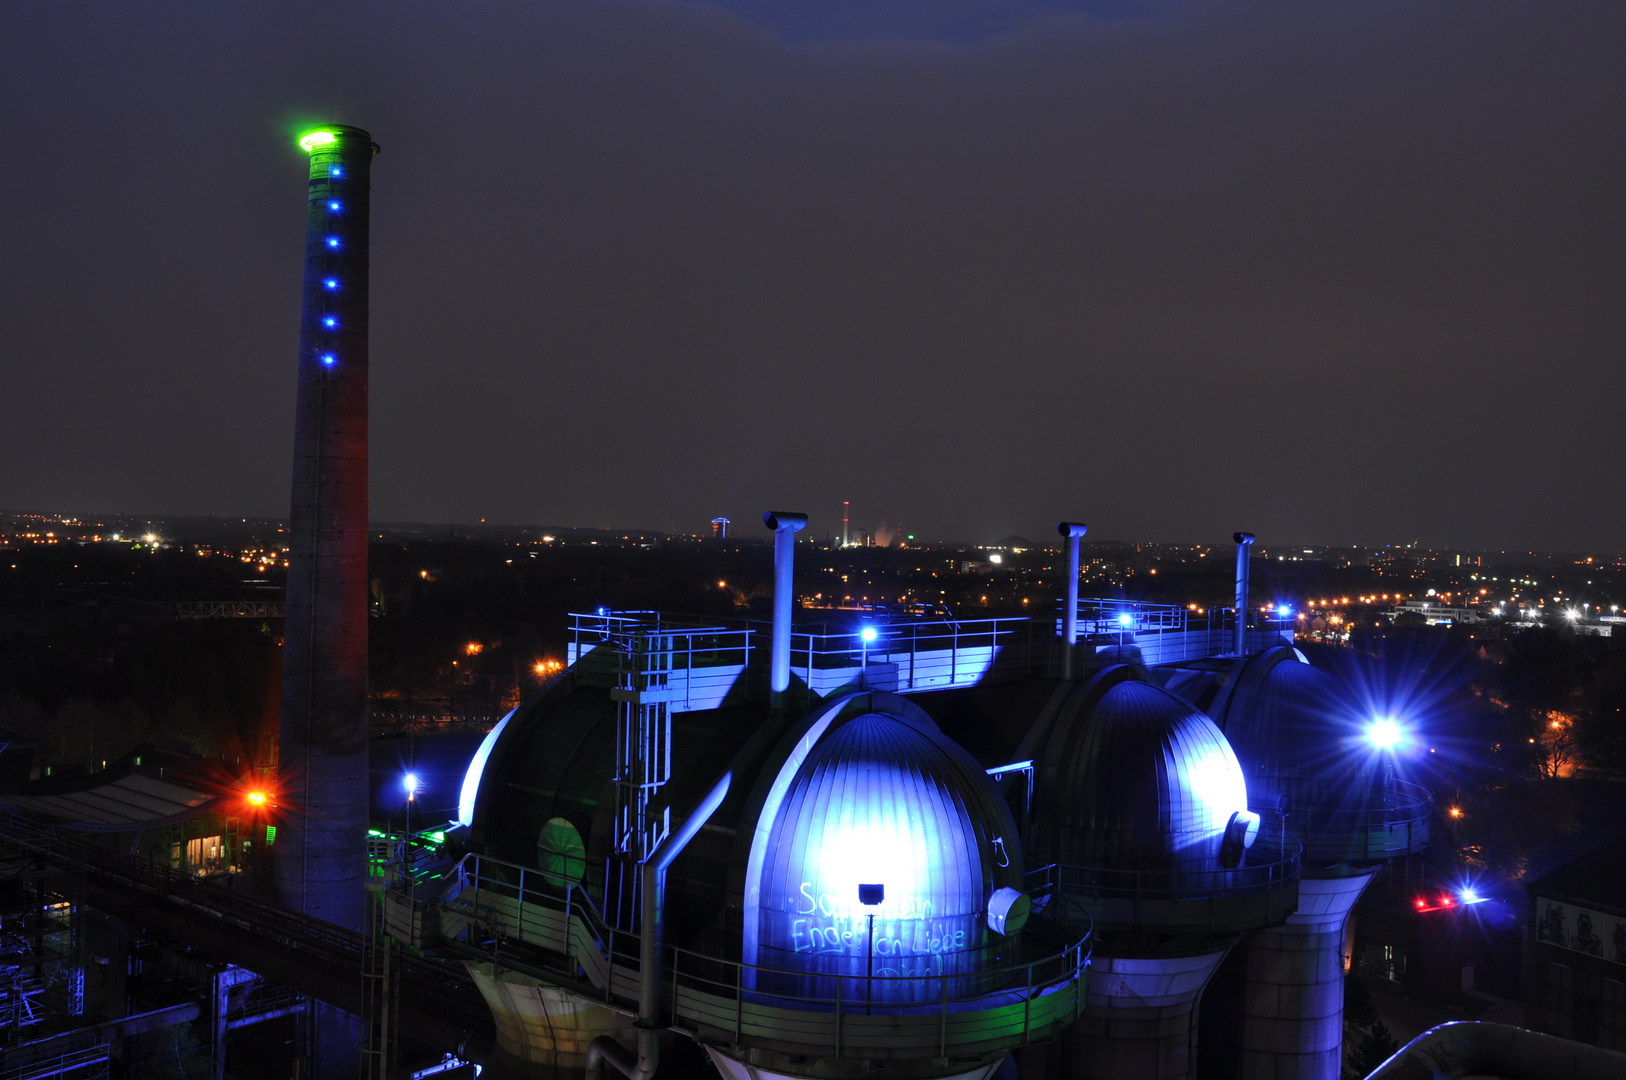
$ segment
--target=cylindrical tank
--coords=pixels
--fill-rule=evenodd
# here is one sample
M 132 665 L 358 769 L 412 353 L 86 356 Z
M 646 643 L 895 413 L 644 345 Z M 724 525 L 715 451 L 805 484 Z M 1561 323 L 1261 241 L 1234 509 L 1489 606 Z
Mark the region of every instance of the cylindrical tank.
M 1120 664 L 1101 671 L 1074 693 L 1053 722 L 1041 759 L 1039 833 L 1046 857 L 1056 862 L 1061 903 L 1087 910 L 1095 925 L 1094 970 L 1084 1015 L 1068 1032 L 1059 1071 L 1069 1078 L 1173 1080 L 1192 1076 L 1196 1063 L 1196 1006 L 1205 985 L 1239 931 L 1281 920 L 1292 907 L 1297 869 L 1291 857 L 1251 859 L 1246 849 L 1257 833 L 1257 821 L 1249 813 L 1242 769 L 1224 736 L 1208 717 L 1147 679 L 1142 668 Z
M 1218 1080 L 1264 1076 L 1298 1080 L 1335 1080 L 1341 1069 L 1345 929 L 1350 911 L 1382 862 L 1421 851 L 1427 844 L 1428 795 L 1421 789 L 1394 779 L 1392 755 L 1367 738 L 1373 719 L 1341 680 L 1308 664 L 1294 648 L 1282 646 L 1240 662 L 1208 706 L 1242 762 L 1254 809 L 1303 844 L 1304 866 L 1298 910 L 1283 925 L 1247 935 L 1220 968 L 1202 1008 L 1201 1072 Z M 1192 683 L 1190 693 L 1201 693 L 1201 683 Z

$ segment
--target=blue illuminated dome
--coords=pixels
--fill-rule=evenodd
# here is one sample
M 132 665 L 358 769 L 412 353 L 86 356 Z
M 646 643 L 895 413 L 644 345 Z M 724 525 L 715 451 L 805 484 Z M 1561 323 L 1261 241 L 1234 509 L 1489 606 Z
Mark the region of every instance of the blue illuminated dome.
M 1292 649 L 1281 648 L 1251 661 L 1220 720 L 1242 763 L 1255 802 L 1274 804 L 1280 796 L 1301 810 L 1361 804 L 1388 766 L 1369 733 L 1374 719 L 1361 713 L 1352 690 L 1337 678 L 1302 661 Z
M 872 1001 L 938 1001 L 944 992 L 943 976 L 965 976 L 988 964 L 1006 939 L 988 927 L 989 900 L 999 888 L 1023 888 L 1022 854 L 1017 826 L 993 783 L 971 757 L 924 718 L 869 711 L 802 741 L 783 767 L 763 810 L 748 872 L 747 907 L 747 960 L 786 974 L 760 976 L 756 987 L 778 993 L 833 996 L 838 976 L 864 977 L 873 947 L 875 982 Z M 843 997 L 864 996 L 863 979 L 841 979 Z M 955 978 L 946 992 L 953 998 L 972 989 L 969 980 Z
M 1217 870 L 1227 828 L 1238 812 L 1246 812 L 1248 799 L 1243 771 L 1226 738 L 1208 717 L 1171 693 L 1136 676 L 1134 667 L 1120 666 L 1104 670 L 1080 695 L 1076 712 L 1058 719 L 1046 751 L 1048 809 L 1044 816 L 1053 857 L 1064 866 L 1105 867 L 1114 870 Z

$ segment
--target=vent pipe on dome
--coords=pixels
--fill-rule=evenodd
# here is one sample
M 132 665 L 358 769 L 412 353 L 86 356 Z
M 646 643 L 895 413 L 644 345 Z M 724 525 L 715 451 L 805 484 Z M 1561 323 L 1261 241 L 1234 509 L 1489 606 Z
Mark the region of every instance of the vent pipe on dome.
M 1249 603 L 1249 563 L 1251 555 L 1251 548 L 1255 541 L 1255 535 L 1250 532 L 1235 532 L 1233 539 L 1237 545 L 1237 555 L 1235 585 L 1235 614 L 1234 651 L 1239 657 L 1247 654 L 1246 639 L 1247 618 Z
M 1058 533 L 1067 539 L 1068 570 L 1063 622 L 1062 678 L 1069 681 L 1073 676 L 1074 649 L 1077 639 L 1078 582 L 1080 569 L 1080 538 L 1087 533 L 1086 524 L 1064 521 L 1057 524 Z
M 771 664 L 770 690 L 775 694 L 782 694 L 789 688 L 791 624 L 794 595 L 793 566 L 795 534 L 803 529 L 809 520 L 806 514 L 767 510 L 763 515 L 764 525 L 775 532 L 773 618 L 770 656 Z

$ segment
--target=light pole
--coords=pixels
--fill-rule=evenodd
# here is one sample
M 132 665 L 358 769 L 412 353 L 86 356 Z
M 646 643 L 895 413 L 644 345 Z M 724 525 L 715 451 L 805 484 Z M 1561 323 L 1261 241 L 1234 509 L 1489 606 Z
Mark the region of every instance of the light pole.
M 866 984 L 866 1015 L 871 1015 L 873 995 L 874 923 L 875 911 L 867 911 L 867 961 Z M 860 884 L 858 888 L 859 900 L 862 905 L 873 909 L 883 903 L 885 894 L 885 884 Z

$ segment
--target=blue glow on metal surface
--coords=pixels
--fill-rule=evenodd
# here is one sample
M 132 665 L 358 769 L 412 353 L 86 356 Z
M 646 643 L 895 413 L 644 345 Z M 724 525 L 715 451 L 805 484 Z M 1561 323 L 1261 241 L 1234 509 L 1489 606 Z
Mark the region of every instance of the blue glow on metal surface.
M 830 729 L 778 794 L 781 799 L 772 823 L 759 821 L 752 861 L 761 871 L 748 890 L 747 920 L 757 922 L 754 952 L 760 965 L 786 973 L 783 988 L 810 988 L 805 979 L 824 977 L 821 992 L 834 992 L 832 976 L 842 977 L 847 995 L 868 993 L 844 979 L 864 976 L 873 958 L 875 1001 L 937 1000 L 942 984 L 890 980 L 970 975 L 981 962 L 988 939 L 987 907 L 989 895 L 1002 884 L 1019 884 L 1021 867 L 1014 823 L 985 775 L 962 751 L 909 720 L 871 712 Z
M 336 290 L 338 287 L 338 281 L 332 278 L 324 279 L 324 286 L 329 290 Z
M 458 821 L 465 826 L 472 826 L 476 801 L 483 772 L 497 741 L 514 713 L 510 712 L 488 733 L 477 749 L 468 767 L 460 790 L 458 808 Z
M 1392 718 L 1379 718 L 1370 723 L 1366 730 L 1366 738 L 1372 745 L 1382 749 L 1392 749 L 1398 747 L 1404 738 L 1404 732 L 1400 724 Z
M 865 626 L 860 631 L 859 636 L 862 641 L 866 643 L 871 643 L 877 640 L 878 634 L 876 628 L 869 626 Z

